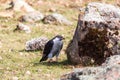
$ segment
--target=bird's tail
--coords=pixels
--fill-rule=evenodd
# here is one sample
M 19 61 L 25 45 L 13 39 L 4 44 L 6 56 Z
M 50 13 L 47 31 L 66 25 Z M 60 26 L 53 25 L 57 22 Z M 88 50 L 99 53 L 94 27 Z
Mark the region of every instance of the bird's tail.
M 43 58 L 38 62 L 40 62 L 44 61 Z
M 41 62 L 47 60 L 47 57 L 43 57 L 39 62 Z

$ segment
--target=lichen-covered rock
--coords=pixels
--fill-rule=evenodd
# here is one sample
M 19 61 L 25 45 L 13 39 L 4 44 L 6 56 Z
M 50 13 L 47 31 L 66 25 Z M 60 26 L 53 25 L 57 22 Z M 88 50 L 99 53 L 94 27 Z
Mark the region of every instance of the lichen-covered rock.
M 119 80 L 120 78 L 120 64 L 118 63 L 120 56 L 120 55 L 115 55 L 110 57 L 105 61 L 104 65 L 96 67 L 92 67 L 78 68 L 74 69 L 71 73 L 66 74 L 60 77 L 62 78 L 59 80 Z
M 96 76 L 96 80 L 119 80 L 120 78 L 120 65 L 110 65 L 112 66 L 107 66 L 107 67 L 103 69 L 106 69 L 102 72 L 97 74 Z
M 112 56 L 107 58 L 106 61 L 101 65 L 103 66 L 107 66 L 120 64 L 120 55 L 114 55 Z
M 95 78 L 97 73 L 101 72 L 105 69 L 103 69 L 100 67 L 95 67 L 97 68 L 92 67 L 89 67 L 85 68 L 77 68 L 73 70 L 73 72 L 66 74 L 60 77 L 62 78 L 59 80 L 97 80 Z
M 120 76 L 120 65 L 112 65 L 114 66 L 103 67 L 105 68 L 101 67 L 97 67 L 95 68 L 93 67 L 89 68 L 91 67 L 87 68 L 82 68 L 81 70 L 77 69 L 75 70 L 77 71 L 74 71 L 68 74 L 63 75 L 60 80 L 119 80 Z
M 19 18 L 21 18 L 20 21 L 25 22 L 23 21 L 28 22 L 34 22 L 42 20 L 44 17 L 45 16 L 41 13 L 37 11 L 33 11 L 35 12 L 29 12 L 24 15 L 21 17 Z
M 119 46 L 120 40 L 120 18 L 119 13 L 120 9 L 115 7 L 111 5 L 99 3 L 96 3 L 92 2 L 94 3 L 89 3 L 85 11 L 85 14 L 83 16 L 79 16 L 78 23 L 73 38 L 69 44 L 66 50 L 68 60 L 72 63 L 75 64 L 81 64 L 85 65 L 92 64 L 99 64 L 99 65 L 103 63 L 106 59 L 108 57 L 113 55 L 120 54 L 120 44 Z M 114 9 L 111 9 L 112 8 Z M 114 10 L 115 9 L 117 10 Z
M 11 4 L 10 2 L 11 7 L 9 8 L 11 8 L 15 11 L 21 11 L 30 12 L 34 12 L 35 10 L 35 9 L 31 7 L 28 3 L 23 0 L 12 0 Z
M 26 42 L 25 49 L 25 50 L 29 51 L 38 50 L 43 50 L 46 43 L 47 43 L 48 39 L 45 37 L 38 37 L 40 38 L 35 38 L 30 40 Z
M 88 4 L 85 10 L 85 15 L 83 19 L 86 21 L 91 21 L 104 22 L 108 21 L 108 20 L 120 18 L 120 11 L 119 7 L 116 7 L 110 4 L 100 3 L 96 2 L 92 2 Z
M 31 31 L 30 27 L 24 24 L 19 22 L 14 30 L 15 31 L 25 31 L 27 33 L 31 33 Z
M 55 24 L 59 23 L 60 24 L 70 25 L 73 24 L 62 15 L 57 13 L 53 13 L 53 14 L 45 16 L 43 20 L 44 23 L 47 23 L 52 24 L 50 23 Z

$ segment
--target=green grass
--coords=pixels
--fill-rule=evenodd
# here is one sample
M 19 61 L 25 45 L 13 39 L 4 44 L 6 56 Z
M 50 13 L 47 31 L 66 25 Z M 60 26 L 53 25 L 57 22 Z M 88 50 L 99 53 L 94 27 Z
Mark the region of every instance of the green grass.
M 21 80 L 28 80 L 36 78 L 34 79 L 37 80 L 42 80 L 47 79 L 45 80 L 50 80 L 58 78 L 64 73 L 68 72 L 72 69 L 70 68 L 65 68 L 63 67 L 67 67 L 66 59 L 67 60 L 65 53 L 64 55 L 64 52 L 65 51 L 61 51 L 62 54 L 60 55 L 60 59 L 58 63 L 56 63 L 50 64 L 46 62 L 47 63 L 39 63 L 39 61 L 41 57 L 42 53 L 41 51 L 37 51 L 29 52 L 24 51 L 25 47 L 25 42 L 33 38 L 36 38 L 41 36 L 45 36 L 49 38 L 49 39 L 56 35 L 57 34 L 64 34 L 64 35 L 66 39 L 64 42 L 64 49 L 65 49 L 67 43 L 71 37 L 67 35 L 69 31 L 72 31 L 68 28 L 72 28 L 73 30 L 72 26 L 64 26 L 44 24 L 40 23 L 42 25 L 38 27 L 32 27 L 32 33 L 28 34 L 27 34 L 23 32 L 13 32 L 15 25 L 13 27 L 12 25 L 17 23 L 9 24 L 15 21 L 9 21 L 11 22 L 4 24 L 8 26 L 9 27 L 0 29 L 0 40 L 2 44 L 2 46 L 0 50 L 0 55 L 2 58 L 2 60 L 0 60 L 0 78 L 4 80 L 8 80 L 12 79 L 12 77 L 16 76 Z M 26 71 L 30 71 L 32 73 L 29 75 L 25 75 Z M 59 31 L 58 27 L 63 28 L 63 30 Z M 66 31 L 63 31 L 64 29 Z M 69 33 L 72 34 L 72 33 L 73 32 Z M 38 71 L 41 70 L 40 72 Z
M 2 43 L 2 47 L 0 49 L 0 55 L 2 58 L 2 60 L 0 60 L 0 79 L 5 80 L 12 80 L 14 76 L 15 77 L 18 77 L 19 80 L 50 80 L 59 79 L 61 75 L 62 75 L 72 70 L 70 66 L 66 60 L 67 60 L 64 50 L 65 50 L 67 45 L 69 41 L 72 37 L 75 25 L 75 24 L 71 26 L 62 25 L 44 24 L 41 22 L 34 23 L 31 27 L 32 33 L 28 34 L 27 34 L 24 32 L 13 32 L 14 28 L 15 29 L 18 22 L 17 18 L 20 16 L 20 13 L 16 13 L 15 16 L 15 18 L 0 18 L 0 24 L 3 25 L 4 25 L 3 27 L 0 27 L 0 42 Z M 36 38 L 41 36 L 45 36 L 49 38 L 50 39 L 56 35 L 59 34 L 60 34 L 65 36 L 64 47 L 62 51 L 60 52 L 62 53 L 59 58 L 60 59 L 58 63 L 46 63 L 48 62 L 39 63 L 39 61 L 42 55 L 42 51 L 38 51 L 28 52 L 24 51 L 25 47 L 25 42 L 33 38 Z M 63 10 L 64 17 L 65 16 L 67 16 L 67 18 L 72 20 L 71 17 L 69 17 L 72 12 L 73 15 L 74 11 L 70 10 L 70 11 L 70 15 L 66 10 L 69 10 L 69 9 Z M 30 74 L 26 74 L 27 71 L 30 71 Z M 35 26 L 34 24 L 39 24 L 39 26 Z M 24 23 L 30 25 L 32 24 L 30 23 Z M 75 13 L 74 17 L 75 17 L 77 13 Z M 76 23 L 76 21 L 72 22 L 75 23 Z

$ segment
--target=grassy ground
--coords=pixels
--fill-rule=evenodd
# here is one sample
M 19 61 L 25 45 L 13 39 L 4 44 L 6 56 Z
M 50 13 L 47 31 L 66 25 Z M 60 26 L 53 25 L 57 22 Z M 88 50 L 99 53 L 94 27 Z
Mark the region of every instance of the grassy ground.
M 32 23 L 34 24 L 29 23 L 25 23 L 33 26 L 31 26 L 32 32 L 29 34 L 24 33 L 26 32 L 13 32 L 18 22 L 18 17 L 21 16 L 20 13 L 16 13 L 14 18 L 0 18 L 0 60 L 0 79 L 3 80 L 13 80 L 13 78 L 18 77 L 19 80 L 55 80 L 60 78 L 60 76 L 71 71 L 73 66 L 69 65 L 67 61 L 66 61 L 67 59 L 64 51 L 66 50 L 67 45 L 72 37 L 73 36 L 77 21 L 77 17 L 79 13 L 79 7 L 84 6 L 77 3 L 72 2 L 72 0 L 68 0 L 67 2 L 63 0 L 44 0 L 43 3 L 45 5 L 38 6 L 37 2 L 36 0 L 32 0 L 30 1 L 28 0 L 30 4 L 36 9 L 40 11 L 44 14 L 46 14 L 53 13 L 48 10 L 51 8 L 57 9 L 56 10 L 56 12 L 68 17 L 66 18 L 73 22 L 73 25 L 69 26 L 63 25 L 43 24 L 42 22 Z M 43 63 L 39 63 L 42 53 L 42 51 L 38 51 L 28 52 L 24 51 L 25 47 L 25 42 L 33 38 L 36 38 L 41 36 L 45 36 L 49 38 L 50 39 L 57 34 L 60 34 L 65 36 L 64 45 L 63 50 L 62 48 L 61 54 L 59 58 L 59 62 L 57 63 L 49 63 L 45 62 Z M 1 8 L 0 8 L 1 11 L 3 9 Z M 107 0 L 110 1 L 112 0 Z

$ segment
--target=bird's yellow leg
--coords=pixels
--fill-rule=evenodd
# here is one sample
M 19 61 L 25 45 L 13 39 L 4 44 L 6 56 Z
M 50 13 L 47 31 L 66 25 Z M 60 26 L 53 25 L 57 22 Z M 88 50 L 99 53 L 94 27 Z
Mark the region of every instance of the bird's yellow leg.
M 47 62 L 53 62 L 52 58 L 51 58 L 47 60 L 49 61 Z
M 58 57 L 56 55 L 56 59 L 55 62 L 58 62 Z

